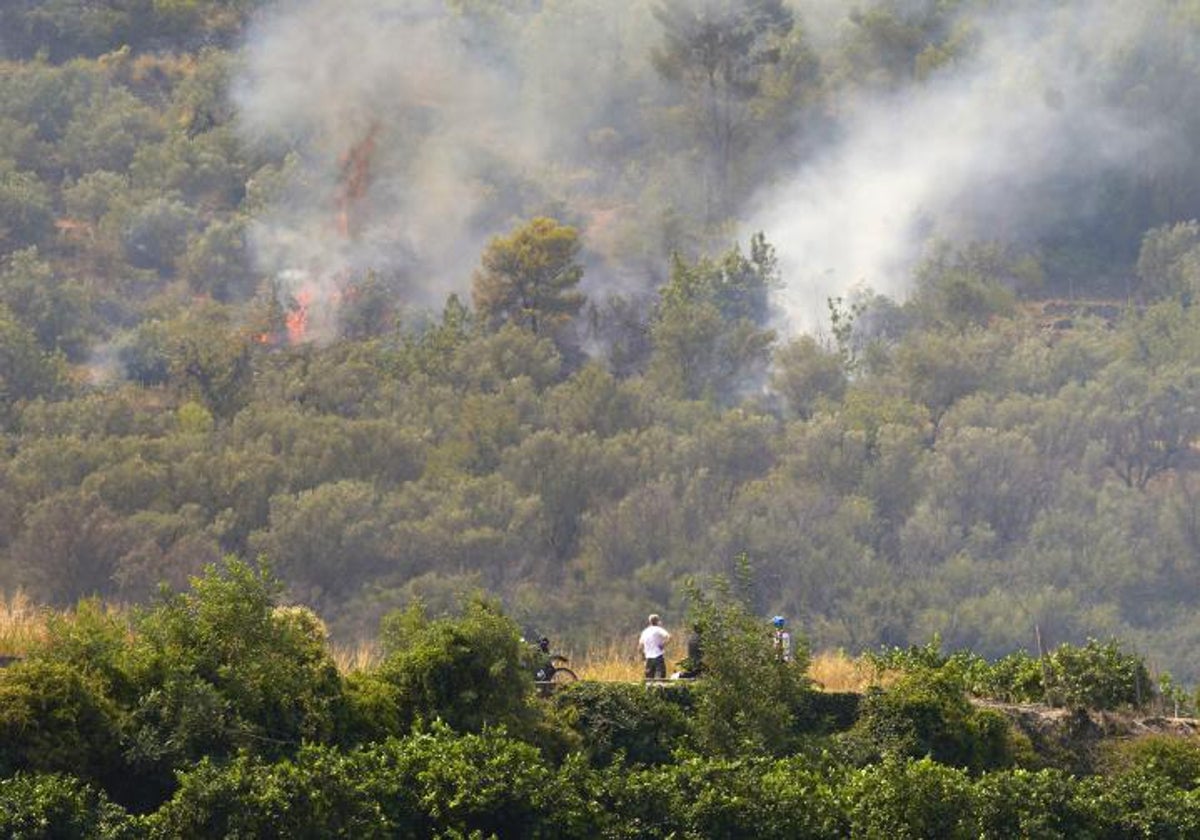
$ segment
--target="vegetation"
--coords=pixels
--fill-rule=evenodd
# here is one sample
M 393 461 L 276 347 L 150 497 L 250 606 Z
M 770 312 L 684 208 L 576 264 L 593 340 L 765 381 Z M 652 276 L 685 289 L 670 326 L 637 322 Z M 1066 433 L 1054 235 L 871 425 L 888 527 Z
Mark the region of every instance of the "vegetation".
M 684 616 L 686 579 L 732 573 L 731 558 L 746 553 L 764 580 L 750 614 L 785 613 L 823 650 L 918 644 L 933 635 L 991 658 L 1033 648 L 1036 629 L 1050 647 L 1120 637 L 1186 686 L 1196 681 L 1196 434 L 1195 203 L 1173 189 L 1182 174 L 1114 190 L 1106 207 L 1129 233 L 1117 243 L 1113 224 L 1026 240 L 931 243 L 904 299 L 860 289 L 830 300 L 830 330 L 787 340 L 779 330 L 781 293 L 793 282 L 764 234 L 736 243 L 730 233 L 757 187 L 814 155 L 839 129 L 839 108 L 866 90 L 924 92 L 985 34 L 972 2 L 925 13 L 884 1 L 848 15 L 840 37 L 819 43 L 804 3 L 646 4 L 624 10 L 645 23 L 617 34 L 628 74 L 609 78 L 611 107 L 588 114 L 589 148 L 524 185 L 505 159 L 470 172 L 480 188 L 470 269 L 432 282 L 446 265 L 395 268 L 403 244 L 371 240 L 372 171 L 422 147 L 381 123 L 343 153 L 324 219 L 362 259 L 329 269 L 336 291 L 306 286 L 269 257 L 262 232 L 318 192 L 302 141 L 251 142 L 235 97 L 261 33 L 245 27 L 270 4 L 199 0 L 187 3 L 8 3 L 0 89 L 0 588 L 60 607 L 87 596 L 138 604 L 228 554 L 268 557 L 291 596 L 313 606 L 345 646 L 369 641 L 383 613 L 421 601 L 435 620 L 458 595 L 480 586 L 495 594 L 521 627 L 580 650 L 632 632 L 647 611 Z M 488 2 L 425 9 L 516 73 L 580 7 Z M 1037 303 L 1045 295 L 1104 296 L 1114 289 L 1113 273 L 1087 273 L 1101 252 L 1123 276 L 1123 299 L 1100 307 Z M 1105 56 L 1114 90 L 1141 82 L 1118 56 Z M 1183 33 L 1196 22 L 1180 11 L 1173 23 Z
M 772 671 L 786 676 L 803 665 L 780 661 L 765 622 L 753 623 L 725 584 L 690 593 L 705 624 L 706 676 L 664 687 L 583 681 L 543 698 L 534 692 L 532 650 L 495 603 L 477 597 L 462 604 L 457 616 L 428 621 L 418 609 L 392 613 L 384 620 L 385 655 L 375 667 L 343 674 L 332 668 L 322 627 L 309 610 L 278 604 L 278 583 L 261 571 L 230 558 L 128 620 L 88 602 L 48 622 L 44 641 L 0 674 L 0 828 L 20 837 L 430 836 L 441 834 L 527 837 L 738 836 L 761 832 L 828 838 L 888 831 L 903 836 L 1010 836 L 1015 826 L 1050 837 L 1186 834 L 1198 816 L 1194 796 L 1200 751 L 1193 739 L 1158 735 L 1109 743 L 1086 770 L 1063 768 L 1061 752 L 1038 750 L 1009 718 L 967 702 L 960 656 L 934 657 L 933 648 L 889 655 L 890 668 L 908 668 L 908 676 L 833 715 L 835 695 L 817 695 L 805 679 L 760 679 Z M 1079 684 L 1103 684 L 1121 674 L 1125 664 L 1110 657 L 1097 659 Z M 728 712 L 729 698 L 739 695 L 761 718 Z M 727 649 L 747 660 L 740 669 L 722 660 Z
M 0 593 L 0 656 L 26 656 L 0 673 L 0 834 L 121 837 L 237 834 L 619 836 L 1005 836 L 1189 836 L 1198 817 L 1191 743 L 1105 755 L 1018 731 L 970 698 L 1052 705 L 1085 730 L 1081 709 L 1191 711 L 1200 670 L 1200 261 L 1200 135 L 1196 5 L 1165 0 L 1082 9 L 1074 2 L 727 0 L 436 0 L 390 5 L 217 0 L 11 0 L 0 7 Z M 705 629 L 709 674 L 702 685 L 651 695 L 634 686 L 580 685 L 542 702 L 529 682 L 523 635 L 582 652 L 614 639 L 628 652 L 642 617 L 653 610 L 681 642 L 693 623 Z M 873 687 L 851 701 L 822 698 L 806 670 L 808 650 L 842 650 Z M 761 618 L 778 613 L 808 642 L 788 664 L 764 647 Z M 379 651 L 362 668 L 338 670 L 334 647 Z

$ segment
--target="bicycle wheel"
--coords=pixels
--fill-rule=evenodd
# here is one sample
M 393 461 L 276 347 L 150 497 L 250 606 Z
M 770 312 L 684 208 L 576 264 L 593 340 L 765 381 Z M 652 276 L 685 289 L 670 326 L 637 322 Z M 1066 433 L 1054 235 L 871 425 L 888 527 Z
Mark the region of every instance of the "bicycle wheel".
M 556 683 L 563 683 L 574 682 L 578 680 L 577 676 L 570 668 L 556 667 L 551 677 L 551 682 Z

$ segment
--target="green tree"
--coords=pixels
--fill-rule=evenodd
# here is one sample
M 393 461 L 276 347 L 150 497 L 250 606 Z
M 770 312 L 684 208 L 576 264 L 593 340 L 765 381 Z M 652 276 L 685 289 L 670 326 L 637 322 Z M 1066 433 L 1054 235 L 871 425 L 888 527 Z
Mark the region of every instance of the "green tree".
M 507 236 L 497 236 L 490 241 L 481 258 L 481 266 L 474 276 L 472 293 L 475 310 L 494 329 L 508 323 L 530 330 L 533 334 L 561 341 L 564 328 L 581 309 L 585 297 L 576 289 L 583 275 L 583 268 L 577 261 L 581 247 L 577 230 L 549 218 L 539 217 L 518 228 Z
M 155 144 L 162 136 L 157 114 L 124 87 L 113 86 L 96 92 L 88 103 L 76 109 L 66 127 L 61 141 L 57 146 L 59 157 L 66 170 L 77 176 L 98 170 L 113 172 L 126 172 L 139 146 Z
M 824 404 L 832 405 L 839 402 L 846 390 L 847 379 L 842 356 L 821 347 L 812 336 L 802 336 L 780 349 L 775 356 L 775 368 L 772 374 L 772 385 L 782 395 L 793 412 L 803 419 L 808 419 Z
M 50 264 L 42 260 L 36 247 L 12 254 L 0 274 L 0 302 L 8 305 L 13 313 L 34 331 L 40 345 L 46 352 L 63 351 L 70 360 L 81 361 L 89 349 L 90 332 L 95 319 L 92 313 L 94 298 L 89 289 L 81 282 L 57 277 Z
M 128 814 L 94 787 L 79 780 L 75 775 L 59 774 L 21 774 L 0 780 L 0 835 L 13 838 L 30 838 L 53 837 L 62 840 L 115 840 L 137 836 Z
M 744 134 L 753 117 L 752 102 L 759 92 L 766 68 L 779 60 L 781 43 L 793 27 L 792 12 L 782 0 L 707 0 L 697 3 L 686 0 L 663 0 L 653 11 L 662 29 L 662 42 L 652 53 L 653 64 L 663 78 L 679 87 L 690 126 L 700 140 L 706 159 L 706 219 L 711 222 L 725 217 L 732 209 L 731 173 L 745 142 Z
M 699 632 L 702 638 L 704 679 L 697 703 L 695 722 L 696 738 L 712 753 L 725 756 L 787 753 L 797 733 L 811 687 L 807 678 L 808 654 L 807 641 L 793 633 L 793 660 L 784 662 L 775 647 L 768 625 L 749 610 L 745 593 L 737 594 L 727 580 L 718 578 L 711 597 L 693 586 L 689 592 L 689 621 Z M 747 567 L 743 566 L 740 574 L 747 575 Z
M 53 215 L 50 194 L 46 186 L 35 173 L 13 169 L 0 159 L 0 253 L 40 244 L 49 238 L 52 231 Z
M 779 282 L 773 250 L 758 233 L 752 240 L 750 257 L 744 256 L 737 245 L 716 260 L 704 258 L 690 265 L 677 255 L 672 262 L 670 279 L 664 288 L 650 328 L 655 350 L 646 376 L 665 393 L 684 399 L 708 398 L 730 403 L 753 389 L 763 380 L 775 332 L 763 328 L 768 316 L 767 293 Z
M 0 423 L 12 422 L 17 402 L 41 396 L 51 396 L 60 392 L 65 384 L 65 372 L 60 358 L 46 354 L 39 346 L 35 334 L 20 322 L 4 303 L 0 301 Z
M 194 292 L 210 295 L 218 300 L 244 300 L 253 293 L 257 276 L 254 270 L 246 230 L 246 221 L 240 217 L 224 221 L 217 221 L 211 224 L 201 233 L 191 236 L 179 263 L 180 272 Z
M 165 326 L 170 381 L 186 393 L 197 395 L 217 417 L 229 419 L 251 398 L 249 390 L 253 377 L 251 336 L 231 323 L 233 313 L 219 306 L 198 306 Z
M 136 707 L 132 708 L 130 758 L 139 767 L 158 776 L 206 756 L 225 757 L 240 749 L 275 757 L 296 751 L 303 740 L 319 742 L 332 738 L 342 698 L 341 680 L 326 648 L 326 631 L 320 620 L 307 608 L 279 606 L 280 585 L 265 572 L 229 558 L 220 566 L 212 566 L 192 581 L 190 591 L 167 595 L 138 624 L 131 671 L 138 688 Z
M 1108 367 L 1088 390 L 1092 398 L 1089 421 L 1095 436 L 1104 442 L 1107 452 L 1106 462 L 1127 486 L 1144 490 L 1152 479 L 1175 466 L 1188 454 L 1192 443 L 1200 433 L 1200 419 L 1193 407 L 1200 388 L 1200 380 L 1191 364 L 1181 363 L 1151 371 L 1121 360 Z
M 1191 302 L 1200 284 L 1200 222 L 1194 220 L 1171 225 L 1158 227 L 1146 232 L 1143 238 L 1136 265 L 1136 270 L 1143 298 L 1153 301 L 1164 298 L 1175 298 L 1185 302 Z
M 477 595 L 468 601 L 460 618 L 428 619 L 419 604 L 384 618 L 380 636 L 386 657 L 380 667 L 380 677 L 395 687 L 402 718 L 410 722 L 440 719 L 459 732 L 476 732 L 501 724 L 516 732 L 529 732 L 534 718 L 530 700 L 533 690 L 532 670 L 527 668 L 518 626 L 493 601 Z
M 973 243 L 957 249 L 943 242 L 932 251 L 916 272 L 917 289 L 909 305 L 926 324 L 939 324 L 955 330 L 963 331 L 973 326 L 985 326 L 995 317 L 1007 317 L 1013 314 L 1018 293 L 1034 291 L 1043 283 L 1043 274 L 1040 264 L 1032 257 L 1020 254 L 994 243 Z

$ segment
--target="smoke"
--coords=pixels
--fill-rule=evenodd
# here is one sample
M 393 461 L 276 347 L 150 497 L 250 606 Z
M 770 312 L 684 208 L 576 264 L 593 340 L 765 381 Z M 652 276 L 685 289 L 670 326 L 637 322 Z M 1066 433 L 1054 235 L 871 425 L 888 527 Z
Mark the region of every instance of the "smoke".
M 662 35 L 649 0 L 515 0 L 484 3 L 443 0 L 294 0 L 267 11 L 250 32 L 234 92 L 242 135 L 255 146 L 289 156 L 282 187 L 251 231 L 260 267 L 293 293 L 313 300 L 307 322 L 315 332 L 332 330 L 342 284 L 369 269 L 388 275 L 413 307 L 440 306 L 448 292 L 465 293 L 487 239 L 541 213 L 580 227 L 593 256 L 583 283 L 590 296 L 650 280 L 643 266 L 666 257 L 648 222 L 670 206 L 686 217 L 697 180 L 686 137 L 664 136 L 679 129 L 648 56 Z M 912 270 L 930 241 L 993 240 L 1037 247 L 1052 237 L 1082 234 L 1101 242 L 1113 179 L 1141 177 L 1149 159 L 1161 174 L 1194 153 L 1182 112 L 1200 111 L 1172 104 L 1196 75 L 1162 70 L 1191 49 L 1171 40 L 1171 0 L 1119 3 L 1102 0 L 1025 0 L 965 2 L 943 29 L 968 33 L 956 57 L 921 80 L 887 92 L 838 73 L 852 25 L 844 0 L 792 0 L 806 39 L 820 57 L 822 77 L 835 111 L 834 139 L 804 155 L 796 171 L 767 173 L 773 180 L 745 209 L 742 241 L 761 229 L 777 248 L 785 284 L 779 299 L 792 330 L 818 328 L 829 298 L 863 286 L 903 300 L 911 286 Z M 933 0 L 895 0 L 876 4 L 918 21 L 948 7 Z M 1195 173 L 1195 159 L 1175 171 Z
M 1165 30 L 1162 11 L 1143 4 L 1115 4 L 1100 0 L 1003 3 L 992 14 L 969 21 L 975 42 L 966 55 L 898 93 L 861 92 L 848 98 L 839 140 L 758 198 L 747 229 L 764 231 L 778 251 L 786 287 L 780 300 L 792 328 L 814 330 L 826 311 L 826 299 L 865 287 L 903 300 L 924 245 L 936 239 L 952 242 L 993 240 L 1032 245 L 1042 235 L 1100 213 L 1106 176 L 1137 171 L 1150 156 L 1161 160 L 1177 156 L 1178 141 L 1165 118 L 1137 115 L 1113 92 L 1141 82 L 1111 78 L 1119 56 L 1155 49 Z M 813 42 L 828 47 L 838 44 L 827 0 L 799 2 Z
M 284 188 L 257 221 L 252 236 L 260 266 L 294 296 L 301 291 L 313 301 L 309 323 L 331 329 L 342 282 L 369 269 L 401 278 L 408 305 L 439 306 L 448 292 L 464 293 L 487 239 L 538 213 L 561 215 L 561 201 L 578 208 L 599 180 L 588 144 L 596 126 L 605 125 L 621 88 L 621 51 L 640 12 L 623 0 L 589 3 L 573 0 L 536 13 L 495 4 L 490 12 L 456 13 L 443 0 L 307 0 L 283 5 L 260 18 L 246 42 L 244 69 L 233 86 L 241 133 L 255 147 L 290 153 Z

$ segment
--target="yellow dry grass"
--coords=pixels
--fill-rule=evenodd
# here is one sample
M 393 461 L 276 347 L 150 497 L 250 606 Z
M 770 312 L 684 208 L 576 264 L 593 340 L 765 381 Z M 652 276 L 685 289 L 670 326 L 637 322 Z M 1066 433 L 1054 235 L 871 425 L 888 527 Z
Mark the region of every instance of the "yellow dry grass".
M 566 652 L 570 659 L 568 666 L 582 679 L 617 682 L 641 680 L 643 673 L 644 665 L 633 644 L 627 640 L 613 640 L 602 646 L 586 651 L 577 658 Z
M 44 637 L 45 629 L 45 614 L 22 590 L 18 590 L 10 596 L 0 592 L 0 655 L 24 655 L 33 643 Z
M 377 664 L 379 659 L 379 653 L 378 646 L 372 640 L 364 640 L 352 645 L 339 645 L 335 644 L 330 646 L 330 654 L 339 671 L 343 674 L 352 672 L 369 670 Z
M 870 663 L 860 658 L 852 658 L 842 650 L 813 654 L 810 662 L 809 675 L 822 690 L 832 692 L 861 692 L 871 686 L 888 684 L 895 679 L 887 674 L 878 674 Z
M 569 657 L 568 666 L 582 679 L 610 682 L 635 682 L 641 680 L 643 664 L 629 640 L 620 638 L 580 653 L 567 650 L 554 651 Z M 888 686 L 895 681 L 895 674 L 878 674 L 870 663 L 839 650 L 813 654 L 808 674 L 822 690 L 833 692 L 861 692 L 874 685 Z M 37 605 L 21 590 L 11 595 L 0 593 L 0 655 L 23 655 L 45 636 L 47 609 Z M 351 644 L 330 646 L 330 654 L 342 674 L 372 669 L 377 664 L 380 656 L 378 646 L 372 639 Z
M 861 692 L 872 686 L 886 686 L 895 681 L 896 676 L 891 674 L 878 674 L 870 663 L 839 650 L 813 654 L 808 674 L 822 690 L 832 692 Z M 570 667 L 583 679 L 618 682 L 637 681 L 642 678 L 642 662 L 627 641 L 612 641 L 603 646 L 586 651 L 570 661 Z

